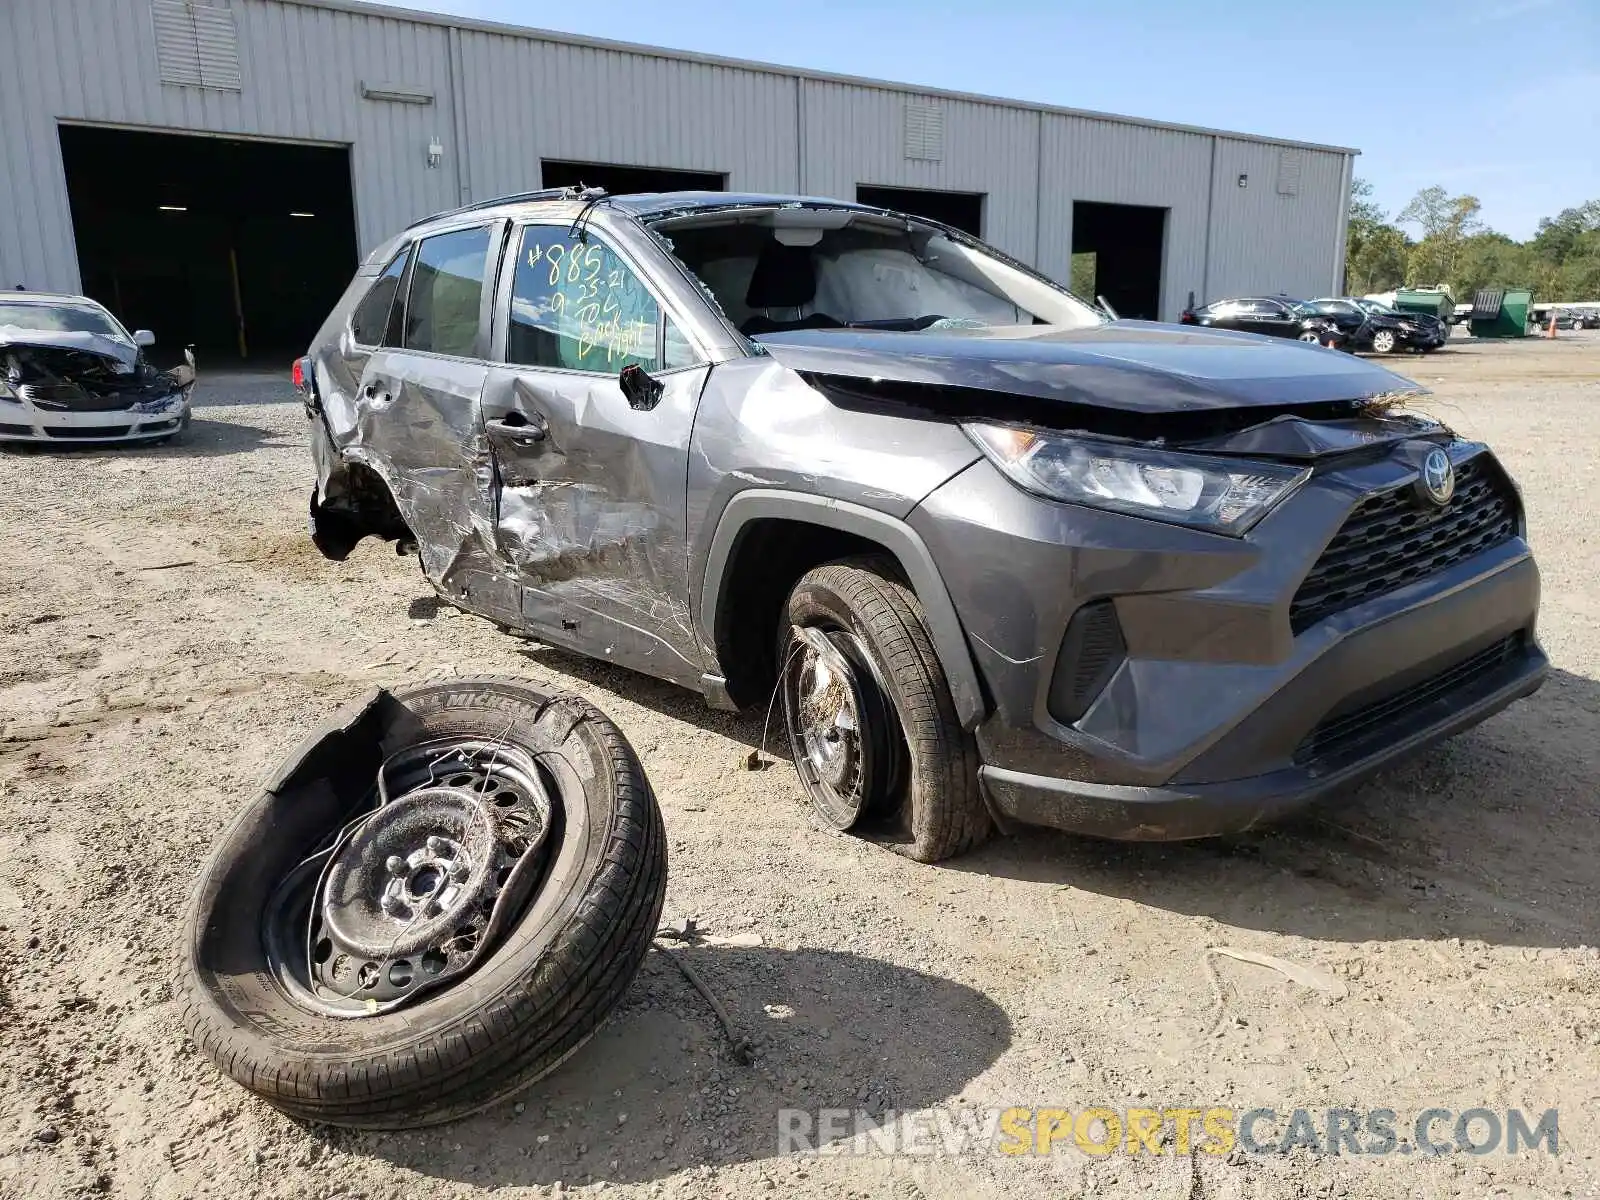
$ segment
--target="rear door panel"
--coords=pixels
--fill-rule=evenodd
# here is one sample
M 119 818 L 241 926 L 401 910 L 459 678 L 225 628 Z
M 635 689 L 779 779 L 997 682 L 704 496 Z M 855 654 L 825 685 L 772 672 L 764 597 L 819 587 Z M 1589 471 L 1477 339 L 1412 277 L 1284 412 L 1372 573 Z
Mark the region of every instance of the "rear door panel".
M 345 450 L 346 458 L 366 462 L 384 478 L 417 544 L 423 572 L 434 587 L 457 603 L 508 625 L 521 623 L 518 590 L 498 559 L 493 533 L 493 464 L 479 406 L 489 368 L 485 360 L 494 275 L 506 229 L 505 221 L 430 234 L 419 243 L 406 279 L 394 332 L 364 363 L 354 400 L 355 435 Z

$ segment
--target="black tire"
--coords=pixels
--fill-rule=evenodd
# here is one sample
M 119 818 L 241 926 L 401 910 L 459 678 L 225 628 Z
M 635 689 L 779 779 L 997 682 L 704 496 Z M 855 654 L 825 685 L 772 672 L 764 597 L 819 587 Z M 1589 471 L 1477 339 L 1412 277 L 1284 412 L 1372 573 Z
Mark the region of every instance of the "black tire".
M 323 1016 L 293 1001 L 266 967 L 261 916 L 271 890 L 306 853 L 316 806 L 312 788 L 269 790 L 252 802 L 222 836 L 202 874 L 185 928 L 186 968 L 179 983 L 185 1024 L 198 1048 L 233 1079 L 289 1114 L 312 1121 L 367 1128 L 401 1128 L 440 1124 L 484 1109 L 553 1070 L 595 1034 L 629 988 L 657 928 L 665 891 L 667 858 L 662 818 L 639 761 L 619 730 L 600 712 L 576 696 L 550 697 L 515 680 L 468 677 L 413 687 L 393 694 L 409 711 L 407 740 L 455 736 L 500 738 L 529 750 L 546 771 L 562 813 L 549 866 L 530 904 L 494 950 L 458 981 L 393 1012 L 353 1019 Z
M 903 746 L 905 770 L 895 772 L 882 794 L 866 797 L 854 829 L 919 862 L 935 862 L 973 849 L 988 839 L 993 829 L 979 791 L 977 744 L 958 721 L 946 676 L 924 622 L 922 608 L 914 592 L 897 578 L 896 564 L 883 558 L 861 558 L 826 564 L 803 575 L 790 594 L 780 631 L 780 686 L 796 767 L 809 800 L 824 822 L 843 828 L 831 818 L 796 730 L 798 699 L 789 668 L 799 650 L 791 628 L 812 626 L 852 635 L 870 658 L 871 671 L 857 682 L 864 688 L 882 685 L 888 701 L 877 709 L 896 725 L 889 733 Z

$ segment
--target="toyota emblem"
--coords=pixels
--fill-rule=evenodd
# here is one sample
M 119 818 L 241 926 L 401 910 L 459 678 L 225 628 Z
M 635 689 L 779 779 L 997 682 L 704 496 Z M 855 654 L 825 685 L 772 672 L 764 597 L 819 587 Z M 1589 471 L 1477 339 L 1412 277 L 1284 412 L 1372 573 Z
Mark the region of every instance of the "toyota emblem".
M 1455 490 L 1455 472 L 1448 454 L 1439 447 L 1428 451 L 1422 463 L 1418 480 L 1419 490 L 1424 498 L 1436 506 L 1443 507 L 1451 500 Z

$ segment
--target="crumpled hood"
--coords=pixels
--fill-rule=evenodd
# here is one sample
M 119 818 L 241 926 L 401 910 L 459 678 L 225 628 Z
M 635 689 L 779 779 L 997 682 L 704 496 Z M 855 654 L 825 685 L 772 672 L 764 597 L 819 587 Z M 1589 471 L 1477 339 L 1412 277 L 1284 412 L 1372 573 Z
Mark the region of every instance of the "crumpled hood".
M 132 372 L 137 362 L 140 349 L 134 344 L 100 334 L 29 328 L 12 324 L 0 325 L 0 349 L 16 346 L 69 350 L 98 355 L 115 361 L 121 373 Z
M 1358 399 L 1385 392 L 1423 390 L 1407 379 L 1356 356 L 1292 340 L 1135 321 L 1121 321 L 1086 329 L 1032 326 L 910 333 L 843 329 L 773 333 L 754 338 L 785 365 L 804 373 L 984 390 L 1142 413 L 1187 412 L 1257 406 L 1278 406 Z

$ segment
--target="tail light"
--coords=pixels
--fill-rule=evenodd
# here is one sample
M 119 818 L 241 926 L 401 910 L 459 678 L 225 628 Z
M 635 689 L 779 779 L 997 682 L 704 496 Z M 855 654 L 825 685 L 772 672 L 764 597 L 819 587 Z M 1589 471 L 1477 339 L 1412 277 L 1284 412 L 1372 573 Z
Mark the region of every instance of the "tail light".
M 1198 324 L 1197 319 L 1195 315 L 1192 311 L 1185 310 L 1180 316 L 1180 324 Z
M 320 402 L 317 393 L 313 366 L 310 357 L 301 357 L 294 361 L 291 370 L 291 379 L 294 387 L 301 398 L 308 417 L 314 417 L 320 410 Z

